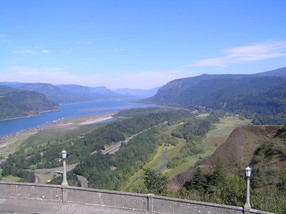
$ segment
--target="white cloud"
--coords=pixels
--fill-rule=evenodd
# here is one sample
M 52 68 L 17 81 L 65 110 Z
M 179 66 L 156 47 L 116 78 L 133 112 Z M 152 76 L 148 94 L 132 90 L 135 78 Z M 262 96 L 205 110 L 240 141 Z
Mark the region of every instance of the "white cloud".
M 35 54 L 35 52 L 31 50 L 23 50 L 21 51 L 12 51 L 12 53 L 17 54 Z
M 47 54 L 51 52 L 48 50 L 41 50 L 40 53 L 45 54 Z
M 11 66 L 0 72 L 0 81 L 8 81 L 21 82 L 32 83 L 39 82 L 57 84 L 77 84 L 91 86 L 97 86 L 97 83 L 101 83 L 105 81 L 95 76 L 93 77 L 80 77 L 69 72 L 64 71 L 60 68 L 54 67 L 39 68 L 26 66 Z
M 122 52 L 125 50 L 121 48 L 107 48 L 102 50 L 105 52 L 114 52 L 112 53 Z
M 239 64 L 245 62 L 265 60 L 275 58 L 286 56 L 286 41 L 276 41 L 272 42 L 267 42 L 259 43 L 251 45 L 232 48 L 224 50 L 225 54 L 224 56 L 215 58 L 210 58 L 201 60 L 194 64 L 181 66 L 182 67 L 226 67 L 233 64 Z
M 15 50 L 11 52 L 14 54 L 47 54 L 51 52 L 48 50 L 42 49 L 44 50 L 38 50 L 36 51 L 28 49 L 26 50 Z

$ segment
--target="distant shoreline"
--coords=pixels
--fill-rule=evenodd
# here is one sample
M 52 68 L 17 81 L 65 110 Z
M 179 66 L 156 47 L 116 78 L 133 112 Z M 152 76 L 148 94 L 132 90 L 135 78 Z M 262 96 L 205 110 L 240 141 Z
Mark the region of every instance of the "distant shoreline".
M 1 136 L 0 137 L 0 150 L 11 144 L 13 144 L 18 138 L 27 137 L 28 137 L 39 132 L 40 130 L 55 129 L 63 128 L 67 129 L 71 129 L 82 126 L 107 121 L 114 118 L 113 116 L 118 112 L 113 112 L 111 113 L 107 113 L 94 115 L 82 116 L 65 119 L 60 119 L 56 121 L 36 127 L 23 130 L 9 134 Z
M 30 114 L 25 116 L 13 117 L 4 119 L 0 119 L 0 122 L 3 121 L 13 120 L 18 119 L 27 118 L 39 115 L 44 113 L 58 111 L 60 110 L 60 105 L 59 107 L 51 110 L 47 110 L 39 112 L 34 114 Z

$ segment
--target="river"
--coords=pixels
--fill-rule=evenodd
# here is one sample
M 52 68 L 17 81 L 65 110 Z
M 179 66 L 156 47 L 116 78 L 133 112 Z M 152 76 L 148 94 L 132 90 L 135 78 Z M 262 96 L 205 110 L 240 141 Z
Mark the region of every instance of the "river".
M 166 154 L 174 150 L 172 149 L 170 150 L 169 150 L 163 153 L 162 156 L 163 159 L 166 160 L 165 164 L 164 164 L 159 168 L 156 170 L 155 169 L 155 173 L 158 173 L 159 172 L 168 165 L 170 161 L 166 156 Z M 135 182 L 142 178 L 146 176 L 147 175 L 143 175 L 139 177 L 138 177 L 131 182 L 131 184 L 128 189 L 130 189 Z
M 37 127 L 49 123 L 53 122 L 60 119 L 64 119 L 81 116 L 102 114 L 107 113 L 117 112 L 121 110 L 128 109 L 138 108 L 143 107 L 153 107 L 156 105 L 150 105 L 138 103 L 131 102 L 132 100 L 106 100 L 102 101 L 82 102 L 81 103 L 65 104 L 61 105 L 59 111 L 46 112 L 38 115 L 24 118 L 12 119 L 10 120 L 0 121 L 0 136 L 2 136 L 24 130 Z

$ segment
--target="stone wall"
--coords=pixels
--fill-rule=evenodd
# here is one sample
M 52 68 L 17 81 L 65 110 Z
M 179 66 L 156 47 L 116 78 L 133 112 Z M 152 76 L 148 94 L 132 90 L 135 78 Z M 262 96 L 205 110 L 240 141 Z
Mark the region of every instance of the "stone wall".
M 201 202 L 171 198 L 152 195 L 154 194 L 139 194 L 104 190 L 75 187 L 64 187 L 57 185 L 49 185 L 22 183 L 16 183 L 0 182 L 0 198 L 19 198 L 32 199 L 44 201 L 55 201 L 63 203 L 95 205 L 124 210 L 131 210 L 146 213 L 179 214 L 193 213 L 206 214 L 216 214 L 220 213 L 229 214 L 240 214 L 244 213 L 243 207 L 237 207 Z M 257 213 L 266 214 L 267 212 L 253 210 L 247 213 Z

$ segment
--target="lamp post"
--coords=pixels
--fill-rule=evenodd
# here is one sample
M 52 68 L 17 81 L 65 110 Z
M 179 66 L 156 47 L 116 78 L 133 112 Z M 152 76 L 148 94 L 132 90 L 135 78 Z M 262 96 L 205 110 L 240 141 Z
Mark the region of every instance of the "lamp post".
M 63 164 L 63 180 L 62 185 L 63 187 L 67 187 L 68 185 L 66 174 L 66 159 L 67 153 L 64 149 L 61 153 L 62 154 Z
M 245 168 L 245 175 L 247 180 L 247 184 L 246 199 L 246 203 L 244 207 L 245 214 L 247 212 L 250 212 L 251 207 L 250 202 L 250 182 L 251 172 L 251 168 L 248 166 L 249 167 Z

